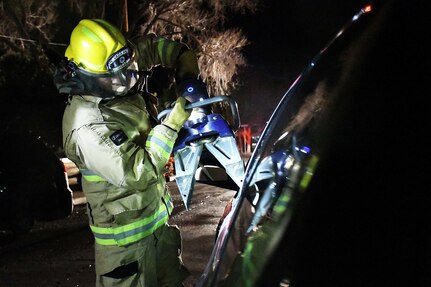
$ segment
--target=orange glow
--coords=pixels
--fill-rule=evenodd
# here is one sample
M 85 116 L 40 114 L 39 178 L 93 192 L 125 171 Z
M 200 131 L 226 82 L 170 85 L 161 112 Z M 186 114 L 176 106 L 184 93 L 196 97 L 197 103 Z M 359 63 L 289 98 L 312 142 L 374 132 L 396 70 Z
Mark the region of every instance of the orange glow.
M 248 153 L 251 152 L 251 127 L 248 125 L 241 125 L 237 132 L 236 131 L 236 136 L 237 146 L 240 152 L 244 153 Z
M 372 10 L 372 6 L 371 5 L 367 5 L 364 9 L 363 7 L 363 11 L 366 13 L 371 11 Z

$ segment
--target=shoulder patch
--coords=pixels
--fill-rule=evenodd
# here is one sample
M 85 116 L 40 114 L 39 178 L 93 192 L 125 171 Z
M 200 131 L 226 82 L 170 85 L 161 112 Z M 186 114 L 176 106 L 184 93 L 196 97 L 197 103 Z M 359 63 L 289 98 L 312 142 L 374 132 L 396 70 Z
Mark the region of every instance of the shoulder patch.
M 114 144 L 118 146 L 125 142 L 128 138 L 125 133 L 121 130 L 116 130 L 110 137 L 110 138 Z

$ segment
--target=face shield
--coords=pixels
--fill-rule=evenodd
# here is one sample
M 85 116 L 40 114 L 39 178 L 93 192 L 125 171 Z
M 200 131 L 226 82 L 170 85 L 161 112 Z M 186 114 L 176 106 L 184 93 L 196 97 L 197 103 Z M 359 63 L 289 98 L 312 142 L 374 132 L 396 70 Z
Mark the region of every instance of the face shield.
M 123 96 L 139 81 L 138 66 L 134 54 L 129 47 L 124 47 L 109 57 L 106 64 L 107 73 L 92 73 L 78 66 L 76 72 L 79 78 L 83 83 L 87 90 L 96 96 L 109 99 L 118 96 Z

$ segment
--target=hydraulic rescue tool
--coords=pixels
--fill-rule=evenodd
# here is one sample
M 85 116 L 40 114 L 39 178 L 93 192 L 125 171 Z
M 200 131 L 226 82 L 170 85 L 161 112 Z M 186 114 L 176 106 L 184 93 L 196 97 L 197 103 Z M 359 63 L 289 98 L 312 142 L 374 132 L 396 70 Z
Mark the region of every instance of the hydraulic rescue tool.
M 191 84 L 185 86 L 183 95 L 190 103 L 186 105 L 185 109 L 192 109 L 191 115 L 182 128 L 179 133 L 173 149 L 175 166 L 176 180 L 180 193 L 186 209 L 189 209 L 193 193 L 197 170 L 200 166 L 205 173 L 205 167 L 209 155 L 216 159 L 219 165 L 224 168 L 227 174 L 239 188 L 241 186 L 244 174 L 244 164 L 237 147 L 234 133 L 238 130 L 240 123 L 238 110 L 236 102 L 231 98 L 227 96 L 218 96 L 210 97 L 205 93 L 201 93 L 198 85 Z M 220 102 L 228 102 L 233 120 L 232 128 L 228 123 L 221 115 L 212 112 L 211 105 Z M 171 109 L 167 109 L 158 114 L 158 120 L 162 119 L 168 115 Z M 211 175 L 207 177 L 211 179 Z

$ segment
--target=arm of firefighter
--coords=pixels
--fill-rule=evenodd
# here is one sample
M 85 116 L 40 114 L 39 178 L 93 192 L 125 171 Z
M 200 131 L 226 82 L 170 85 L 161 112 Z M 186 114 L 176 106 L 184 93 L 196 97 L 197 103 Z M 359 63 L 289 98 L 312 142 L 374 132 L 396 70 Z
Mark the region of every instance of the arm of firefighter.
M 163 125 L 158 125 L 151 131 L 147 141 L 148 146 L 144 147 L 137 145 L 133 139 L 134 135 L 128 131 L 123 131 L 121 124 L 94 124 L 82 127 L 76 131 L 77 152 L 82 162 L 85 162 L 86 167 L 90 174 L 101 180 L 105 180 L 117 186 L 142 190 L 156 182 L 159 177 L 163 176 L 165 165 L 168 161 L 175 141 L 178 133 Z
M 197 58 L 197 56 L 194 51 L 193 51 L 189 49 L 183 49 L 181 54 L 178 57 L 176 63 L 177 68 L 176 69 L 176 79 L 179 83 L 180 82 L 189 77 L 192 78 L 197 79 L 200 73 Z
M 148 35 L 138 38 L 134 41 L 136 48 L 137 58 L 141 69 L 151 69 L 153 66 L 160 65 L 171 68 L 175 68 L 176 74 L 175 76 L 177 81 L 180 81 L 186 77 L 192 77 L 196 78 L 200 75 L 196 53 L 183 43 L 177 41 L 173 41 L 163 37 L 159 37 L 154 34 L 148 34 Z
M 161 124 L 152 129 L 147 139 L 145 146 L 153 162 L 159 165 L 158 168 L 164 167 L 169 160 L 175 141 L 170 140 L 173 138 L 176 138 L 178 132 L 191 114 L 191 110 L 185 110 L 185 105 L 186 99 L 181 97 L 177 99 L 176 103 L 172 111 L 168 116 L 165 121 Z

